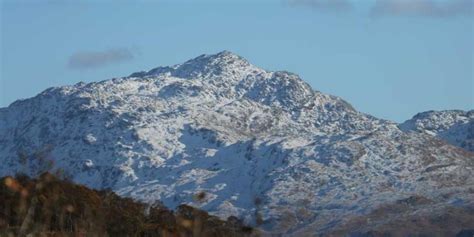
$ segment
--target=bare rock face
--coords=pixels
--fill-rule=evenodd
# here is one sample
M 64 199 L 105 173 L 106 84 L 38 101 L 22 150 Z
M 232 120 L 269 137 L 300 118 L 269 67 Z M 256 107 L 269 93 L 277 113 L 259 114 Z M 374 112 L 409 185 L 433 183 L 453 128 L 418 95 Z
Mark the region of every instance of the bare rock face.
M 51 88 L 30 99 L 15 102 L 8 107 L 0 109 L 0 175 L 10 175 L 19 172 L 35 175 L 45 170 L 60 171 L 70 176 L 74 181 L 96 188 L 110 188 L 122 195 L 151 203 L 160 200 L 167 206 L 173 208 L 182 203 L 194 205 L 222 217 L 237 215 L 252 223 L 277 233 L 294 234 L 301 233 L 322 234 L 330 232 L 358 217 L 368 215 L 383 206 L 417 195 L 431 201 L 420 206 L 452 207 L 462 208 L 474 204 L 474 156 L 471 145 L 464 145 L 442 134 L 451 129 L 438 130 L 435 135 L 465 149 L 450 145 L 426 132 L 412 132 L 418 123 L 408 121 L 401 125 L 358 112 L 341 98 L 316 91 L 296 75 L 288 72 L 272 72 L 261 69 L 232 53 L 225 51 L 214 55 L 203 55 L 179 65 L 156 68 L 146 72 L 134 73 L 127 77 L 91 83 Z M 472 110 L 467 125 L 455 129 L 472 137 Z M 197 193 L 206 193 L 199 201 L 194 198 Z

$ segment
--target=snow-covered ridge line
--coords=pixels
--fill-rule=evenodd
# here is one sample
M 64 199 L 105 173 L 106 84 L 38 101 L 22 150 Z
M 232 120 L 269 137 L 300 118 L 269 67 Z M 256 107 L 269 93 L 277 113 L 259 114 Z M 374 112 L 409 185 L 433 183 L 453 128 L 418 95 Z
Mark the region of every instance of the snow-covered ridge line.
M 367 213 L 381 205 L 417 195 L 433 200 L 433 205 L 448 206 L 453 202 L 468 205 L 473 199 L 473 176 L 474 162 L 473 153 L 450 145 L 425 133 L 407 132 L 404 126 L 359 112 L 342 99 L 316 91 L 295 74 L 284 72 L 271 72 L 258 68 L 235 54 L 226 51 L 213 55 L 204 55 L 175 66 L 157 68 L 123 78 L 51 88 L 30 99 L 20 101 L 0 110 L 0 175 L 8 175 L 20 172 L 35 174 L 45 169 L 62 171 L 71 175 L 74 181 L 96 188 L 110 188 L 121 194 L 152 203 L 159 199 L 170 208 L 182 203 L 189 203 L 223 217 L 236 214 L 251 223 L 262 217 L 266 227 L 276 232 L 288 233 L 309 228 L 315 233 L 327 231 L 351 216 Z M 205 199 L 195 200 L 194 195 L 202 192 L 206 192 Z M 292 217 L 291 225 L 280 225 L 288 216 Z
M 474 110 L 467 111 L 457 110 L 446 110 L 442 111 L 429 111 L 417 114 L 411 119 L 406 121 L 399 126 L 404 131 L 415 131 L 425 133 L 439 138 L 469 151 L 474 152 Z

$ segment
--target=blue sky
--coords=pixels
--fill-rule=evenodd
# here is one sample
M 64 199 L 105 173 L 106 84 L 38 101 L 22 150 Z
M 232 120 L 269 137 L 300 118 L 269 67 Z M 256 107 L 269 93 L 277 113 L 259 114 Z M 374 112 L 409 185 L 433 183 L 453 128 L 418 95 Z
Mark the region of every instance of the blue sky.
M 99 0 L 95 1 L 49 0 L 42 1 L 12 0 L 1 0 L 1 29 L 0 108 L 18 99 L 31 97 L 49 87 L 76 83 L 80 81 L 90 82 L 128 75 L 136 71 L 147 70 L 157 66 L 176 64 L 204 53 L 214 53 L 224 50 L 229 50 L 246 58 L 255 65 L 272 70 L 285 70 L 297 73 L 316 90 L 340 96 L 348 101 L 361 111 L 383 118 L 402 122 L 420 111 L 450 109 L 474 109 L 474 21 L 472 0 L 452 0 L 448 2 L 433 0 L 358 0 L 284 0 L 266 1 L 262 0 L 168 1 Z

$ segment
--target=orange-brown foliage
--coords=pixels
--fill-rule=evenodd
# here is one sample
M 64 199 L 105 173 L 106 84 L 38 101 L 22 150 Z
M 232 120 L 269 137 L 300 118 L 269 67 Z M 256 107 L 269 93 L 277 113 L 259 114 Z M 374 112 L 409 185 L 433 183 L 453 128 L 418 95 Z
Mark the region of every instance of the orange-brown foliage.
M 24 176 L 0 178 L 0 236 L 25 236 L 29 234 L 36 236 L 139 236 L 148 237 L 161 236 L 165 237 L 178 236 L 254 236 L 258 235 L 254 229 L 243 225 L 241 221 L 234 217 L 230 218 L 226 221 L 221 220 L 205 212 L 183 204 L 174 212 L 161 206 L 154 206 L 150 207 L 145 204 L 135 201 L 129 198 L 123 198 L 109 191 L 99 191 L 59 179 L 49 173 L 45 173 L 34 179 Z

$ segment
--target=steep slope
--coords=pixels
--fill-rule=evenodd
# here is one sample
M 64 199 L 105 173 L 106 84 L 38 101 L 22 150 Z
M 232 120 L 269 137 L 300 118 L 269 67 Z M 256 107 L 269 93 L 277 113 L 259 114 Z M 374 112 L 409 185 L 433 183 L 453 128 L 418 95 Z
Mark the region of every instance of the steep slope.
M 315 91 L 295 74 L 284 72 L 270 72 L 252 65 L 240 56 L 225 51 L 214 55 L 203 55 L 179 65 L 158 68 L 106 81 L 48 89 L 34 98 L 15 102 L 7 108 L 0 109 L 0 172 L 2 176 L 19 172 L 35 173 L 46 170 L 59 170 L 72 176 L 74 181 L 96 188 L 111 188 L 120 194 L 151 203 L 159 199 L 172 208 L 182 203 L 189 203 L 223 217 L 237 215 L 277 232 L 291 232 L 308 228 L 314 233 L 325 233 L 353 216 L 364 215 L 380 205 L 415 195 L 424 196 L 440 206 L 472 204 L 474 178 L 472 174 L 474 166 L 473 153 L 443 143 L 429 135 L 402 132 L 396 124 L 358 112 L 342 99 Z M 198 193 L 205 193 L 204 198 L 197 200 L 193 197 Z
M 417 114 L 411 119 L 406 121 L 399 126 L 404 131 L 415 131 L 435 136 L 452 144 L 463 148 L 474 153 L 474 110 L 469 111 L 453 110 L 447 110 L 445 111 L 429 111 Z

